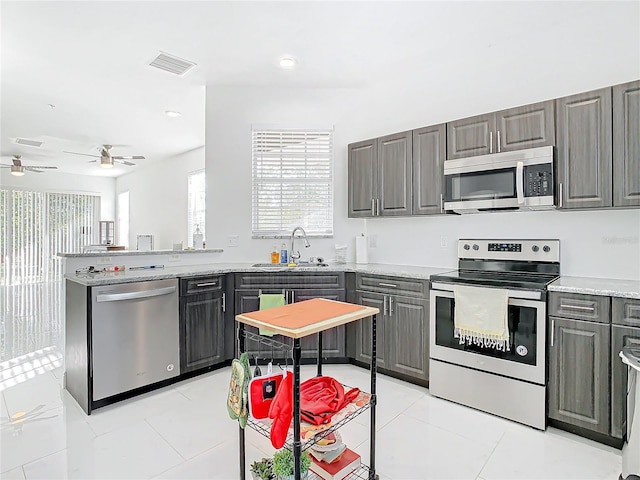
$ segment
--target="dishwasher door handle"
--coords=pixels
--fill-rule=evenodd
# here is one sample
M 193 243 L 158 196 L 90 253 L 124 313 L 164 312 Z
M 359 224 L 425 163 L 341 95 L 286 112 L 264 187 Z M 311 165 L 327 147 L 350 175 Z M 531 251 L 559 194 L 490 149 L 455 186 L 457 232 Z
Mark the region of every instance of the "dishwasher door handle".
M 166 287 L 157 289 L 123 293 L 100 294 L 96 296 L 96 302 L 102 302 L 119 301 L 135 299 L 139 299 L 160 296 L 170 294 L 176 292 L 177 288 L 176 286 Z

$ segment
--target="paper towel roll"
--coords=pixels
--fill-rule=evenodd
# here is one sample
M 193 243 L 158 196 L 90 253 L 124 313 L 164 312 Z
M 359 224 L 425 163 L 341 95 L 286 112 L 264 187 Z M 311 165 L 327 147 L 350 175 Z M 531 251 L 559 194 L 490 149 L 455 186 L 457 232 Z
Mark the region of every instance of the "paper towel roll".
M 356 236 L 356 243 L 355 247 L 356 253 L 356 263 L 360 264 L 364 264 L 368 263 L 368 242 L 366 236 Z

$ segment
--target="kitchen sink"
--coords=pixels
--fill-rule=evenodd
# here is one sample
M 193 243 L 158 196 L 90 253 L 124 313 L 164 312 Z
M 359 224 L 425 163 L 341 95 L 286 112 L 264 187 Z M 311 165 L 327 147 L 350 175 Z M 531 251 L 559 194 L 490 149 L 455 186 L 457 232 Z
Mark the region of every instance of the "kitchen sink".
M 252 265 L 252 267 L 257 267 L 264 268 L 262 267 L 271 268 L 301 268 L 306 267 L 304 268 L 312 267 L 310 268 L 322 267 L 326 267 L 329 265 L 325 263 L 302 263 L 291 266 L 285 264 L 275 263 L 277 264 L 269 263 L 257 263 Z

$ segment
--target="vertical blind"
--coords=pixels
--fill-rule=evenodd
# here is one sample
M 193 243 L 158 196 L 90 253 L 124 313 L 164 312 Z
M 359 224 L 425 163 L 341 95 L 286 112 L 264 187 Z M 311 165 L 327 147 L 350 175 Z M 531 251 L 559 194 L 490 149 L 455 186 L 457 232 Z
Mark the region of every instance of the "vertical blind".
M 187 245 L 193 246 L 193 235 L 196 231 L 196 227 L 203 235 L 203 240 L 206 241 L 205 232 L 205 210 L 206 204 L 205 200 L 206 194 L 206 184 L 205 169 L 199 171 L 190 173 L 188 177 L 188 234 Z
M 41 282 L 62 278 L 62 266 L 60 260 L 54 257 L 58 252 L 80 252 L 83 246 L 93 243 L 95 230 L 99 216 L 100 196 L 12 190 L 2 190 L 0 197 L 0 247 L 1 254 L 0 273 L 0 284 L 11 285 Z
M 333 130 L 254 129 L 252 133 L 252 234 L 254 238 L 280 237 L 289 235 L 295 226 L 302 226 L 309 236 L 333 236 Z

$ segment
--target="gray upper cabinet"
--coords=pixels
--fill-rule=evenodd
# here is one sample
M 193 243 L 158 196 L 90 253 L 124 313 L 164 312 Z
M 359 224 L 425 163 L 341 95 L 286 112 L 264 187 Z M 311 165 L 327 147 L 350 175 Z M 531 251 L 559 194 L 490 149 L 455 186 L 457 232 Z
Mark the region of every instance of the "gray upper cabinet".
M 557 124 L 557 133 L 559 208 L 567 209 L 608 207 L 612 206 L 612 88 L 607 88 L 579 94 L 556 100 Z
M 419 129 L 413 131 L 413 154 L 412 158 L 413 184 L 412 188 L 413 196 L 412 215 L 424 215 L 444 213 L 443 204 L 444 183 L 443 172 L 443 165 L 446 158 L 446 124 L 441 124 Z
M 551 145 L 555 145 L 554 101 L 548 101 L 517 107 L 502 111 L 476 116 L 447 123 L 447 159 L 452 159 L 532 148 Z
M 497 131 L 495 140 L 497 145 L 498 152 L 502 152 L 555 145 L 554 101 L 548 101 L 514 108 L 496 113 L 496 127 Z
M 447 123 L 447 159 L 453 159 L 488 154 L 493 152 L 493 132 L 495 129 L 495 114 L 491 113 L 454 121 Z
M 400 216 L 411 215 L 412 205 L 412 132 L 409 131 L 352 144 L 348 148 L 348 165 L 349 187 L 348 199 L 349 217 Z
M 640 206 L 640 80 L 613 87 L 613 174 L 614 178 L 613 191 L 613 206 Z
M 550 317 L 552 321 L 551 338 L 549 352 L 549 418 L 604 434 L 608 434 L 610 430 L 609 413 L 609 360 L 610 328 L 609 324 Z
M 348 147 L 348 176 L 349 180 L 348 199 L 348 217 L 372 217 L 375 213 L 375 200 L 377 196 L 378 174 L 378 144 L 377 139 L 373 139 L 350 144 Z
M 405 216 L 411 214 L 412 184 L 412 131 L 385 136 L 378 139 L 378 183 L 377 216 Z

